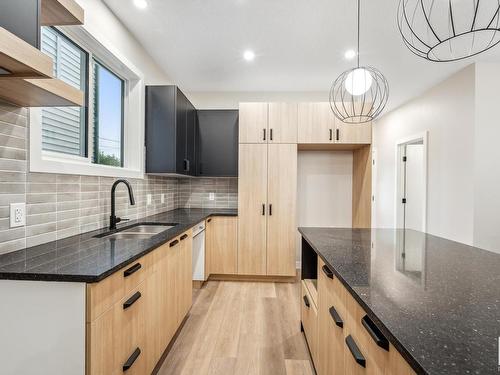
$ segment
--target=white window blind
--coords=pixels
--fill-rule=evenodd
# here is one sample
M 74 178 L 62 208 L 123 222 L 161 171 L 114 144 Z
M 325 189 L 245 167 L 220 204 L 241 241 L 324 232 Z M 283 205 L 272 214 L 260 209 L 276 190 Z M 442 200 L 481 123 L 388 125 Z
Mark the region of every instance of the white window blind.
M 58 152 L 62 153 L 82 156 L 86 156 L 86 107 L 52 107 L 42 109 L 42 146 L 43 150 Z M 54 62 L 54 76 L 59 79 L 81 90 L 85 90 L 86 83 L 87 57 L 86 53 L 55 30 L 55 29 L 48 27 L 42 27 L 42 37 L 41 50 L 53 58 Z

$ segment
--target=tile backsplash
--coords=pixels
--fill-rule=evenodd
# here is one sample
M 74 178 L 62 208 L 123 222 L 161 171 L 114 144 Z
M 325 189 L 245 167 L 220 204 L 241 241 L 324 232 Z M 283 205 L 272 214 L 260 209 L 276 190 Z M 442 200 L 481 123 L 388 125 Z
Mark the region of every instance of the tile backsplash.
M 38 173 L 29 173 L 28 156 L 28 110 L 0 102 L 0 254 L 9 252 L 104 227 L 108 224 L 110 212 L 110 194 L 111 186 L 115 179 L 107 177 Z M 121 183 L 116 192 L 116 203 L 117 215 L 123 218 L 136 219 L 177 208 L 203 208 L 207 207 L 230 208 L 237 208 L 237 178 L 189 178 L 183 179 L 145 175 L 145 179 L 129 179 L 132 185 L 136 202 L 135 206 L 129 206 L 127 189 Z M 26 202 L 26 227 L 10 228 L 9 215 L 9 204 L 19 202 Z M 147 196 L 151 194 L 151 204 L 147 204 Z M 210 193 L 213 193 L 214 200 L 210 200 Z

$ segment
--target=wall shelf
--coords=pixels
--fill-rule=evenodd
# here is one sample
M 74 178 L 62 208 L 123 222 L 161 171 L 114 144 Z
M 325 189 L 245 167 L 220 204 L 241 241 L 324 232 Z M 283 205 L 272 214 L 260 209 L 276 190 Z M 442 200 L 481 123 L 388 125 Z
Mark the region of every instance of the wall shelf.
M 84 25 L 84 9 L 73 0 L 41 0 L 42 7 L 41 12 L 41 24 L 44 26 L 67 25 Z
M 50 57 L 0 26 L 0 68 L 8 72 L 0 79 L 9 79 L 13 77 L 36 78 L 51 78 L 53 71 L 53 62 Z
M 83 92 L 64 82 L 58 79 L 50 78 L 44 79 L 0 78 L 0 98 L 13 104 L 24 107 L 40 107 L 49 106 L 53 107 L 62 106 L 84 106 L 85 104 Z

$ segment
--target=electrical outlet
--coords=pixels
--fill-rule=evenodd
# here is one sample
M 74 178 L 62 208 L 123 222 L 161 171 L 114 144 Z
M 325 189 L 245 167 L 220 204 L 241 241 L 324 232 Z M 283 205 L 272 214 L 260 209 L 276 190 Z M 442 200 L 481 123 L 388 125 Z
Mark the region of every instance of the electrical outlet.
M 26 221 L 25 212 L 26 208 L 25 203 L 14 203 L 10 204 L 10 227 L 12 228 L 17 227 L 24 226 Z
M 165 202 L 165 194 L 162 193 L 161 196 L 161 204 L 164 204 Z
M 212 201 L 215 199 L 215 194 L 212 192 L 210 192 L 209 195 L 209 200 Z
M 147 194 L 147 205 L 151 205 L 152 203 L 152 196 L 151 194 Z

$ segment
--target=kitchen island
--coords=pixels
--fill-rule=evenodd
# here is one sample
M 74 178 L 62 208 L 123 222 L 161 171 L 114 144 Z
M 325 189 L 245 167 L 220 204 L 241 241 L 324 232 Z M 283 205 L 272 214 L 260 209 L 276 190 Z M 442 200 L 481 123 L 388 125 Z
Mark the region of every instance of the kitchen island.
M 348 366 L 350 361 L 354 363 L 354 369 L 371 373 L 389 373 L 391 351 L 395 351 L 409 364 L 407 371 L 425 374 L 497 374 L 499 367 L 500 306 L 500 255 L 448 240 L 412 230 L 312 228 L 299 228 L 302 238 L 302 280 L 317 280 L 318 290 L 311 292 L 313 282 L 306 282 L 305 300 L 315 299 L 318 319 L 316 333 L 311 329 L 306 310 L 306 336 L 319 374 L 329 367 L 327 358 L 337 358 L 336 363 L 330 366 Z M 329 336 L 322 339 L 328 331 L 320 325 L 324 299 L 328 300 L 325 314 L 339 333 L 342 346 L 323 347 L 334 338 Z M 322 280 L 328 280 L 338 292 L 332 291 L 330 300 L 322 290 Z M 352 305 L 362 313 L 352 313 Z M 349 328 L 350 321 L 357 327 Z M 352 340 L 345 340 L 349 334 Z M 332 336 L 336 334 L 332 327 Z

